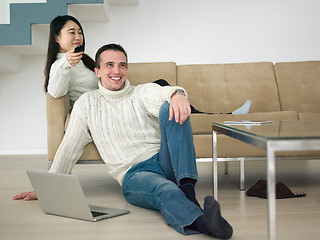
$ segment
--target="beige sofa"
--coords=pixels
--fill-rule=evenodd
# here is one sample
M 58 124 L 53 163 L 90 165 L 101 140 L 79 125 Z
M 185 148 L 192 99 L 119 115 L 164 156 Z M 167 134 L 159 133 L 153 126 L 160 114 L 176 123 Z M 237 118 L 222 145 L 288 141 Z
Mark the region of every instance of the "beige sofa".
M 188 93 L 190 103 L 197 109 L 201 111 L 215 113 L 228 113 L 242 105 L 247 99 L 251 99 L 251 108 L 249 113 L 241 115 L 223 114 L 192 114 L 191 119 L 197 158 L 212 158 L 212 130 L 211 125 L 212 121 L 235 120 L 250 120 L 254 121 L 267 120 L 296 120 L 301 119 L 305 120 L 320 119 L 320 61 L 312 61 L 308 62 L 298 62 L 278 63 L 274 64 L 270 62 L 244 63 L 228 64 L 211 64 L 177 65 L 173 63 L 129 63 L 128 78 L 133 85 L 149 82 L 162 78 L 167 80 L 172 85 L 178 85 L 184 87 Z M 66 117 L 70 110 L 67 97 L 56 99 L 47 94 L 47 119 L 48 141 L 48 159 L 52 161 L 64 134 Z M 218 157 L 249 157 L 266 156 L 265 151 L 225 136 L 218 135 Z M 94 143 L 90 143 L 86 148 L 80 160 L 101 160 Z

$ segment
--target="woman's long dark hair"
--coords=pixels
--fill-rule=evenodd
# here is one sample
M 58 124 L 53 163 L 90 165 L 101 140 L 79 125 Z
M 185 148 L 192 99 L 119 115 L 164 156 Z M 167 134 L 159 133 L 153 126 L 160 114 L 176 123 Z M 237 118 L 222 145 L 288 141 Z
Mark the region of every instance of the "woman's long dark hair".
M 50 32 L 48 44 L 47 57 L 45 71 L 44 70 L 45 76 L 45 80 L 44 89 L 47 93 L 48 89 L 49 79 L 51 65 L 55 62 L 57 58 L 57 54 L 59 53 L 59 45 L 56 41 L 56 35 L 59 35 L 61 30 L 67 21 L 71 20 L 77 24 L 81 30 L 83 37 L 83 45 L 85 45 L 85 38 L 83 30 L 81 25 L 79 21 L 75 18 L 69 15 L 66 15 L 62 16 L 58 16 L 51 21 L 50 26 Z M 93 71 L 94 71 L 95 63 L 93 59 L 87 55 L 83 54 L 82 60 L 85 66 L 89 69 Z

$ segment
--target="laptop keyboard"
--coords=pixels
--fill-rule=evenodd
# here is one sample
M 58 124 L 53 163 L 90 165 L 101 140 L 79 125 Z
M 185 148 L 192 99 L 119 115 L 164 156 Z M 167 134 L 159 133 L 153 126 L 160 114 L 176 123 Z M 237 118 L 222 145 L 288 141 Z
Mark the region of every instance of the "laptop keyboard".
M 108 213 L 93 211 L 91 211 L 93 217 L 98 217 L 103 215 L 107 215 Z

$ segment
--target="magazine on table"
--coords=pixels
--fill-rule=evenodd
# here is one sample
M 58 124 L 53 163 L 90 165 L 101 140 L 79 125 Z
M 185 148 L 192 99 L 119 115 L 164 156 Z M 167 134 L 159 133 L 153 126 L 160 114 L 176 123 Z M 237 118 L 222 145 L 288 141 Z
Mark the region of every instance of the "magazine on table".
M 242 120 L 240 121 L 224 121 L 224 124 L 227 125 L 259 125 L 274 124 L 274 121 L 252 121 L 246 120 Z

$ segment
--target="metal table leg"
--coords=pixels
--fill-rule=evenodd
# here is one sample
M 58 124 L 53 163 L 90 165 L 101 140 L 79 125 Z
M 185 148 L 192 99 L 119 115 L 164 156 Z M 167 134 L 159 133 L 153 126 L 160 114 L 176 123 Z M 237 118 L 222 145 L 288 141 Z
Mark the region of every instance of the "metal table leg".
M 240 190 L 243 191 L 245 190 L 245 179 L 244 164 L 244 160 L 245 162 L 244 158 L 240 158 L 239 162 L 240 160 Z
M 268 206 L 268 224 L 269 240 L 276 240 L 276 210 L 275 179 L 275 149 L 273 146 L 272 141 L 268 141 L 267 144 L 267 176 Z
M 213 179 L 212 177 L 213 184 L 212 182 L 213 188 L 213 195 L 216 200 L 218 200 L 218 184 L 217 167 L 217 132 L 213 131 L 212 136 L 213 139 L 212 140 L 213 145 L 212 149 L 213 153 L 212 152 L 213 160 Z

